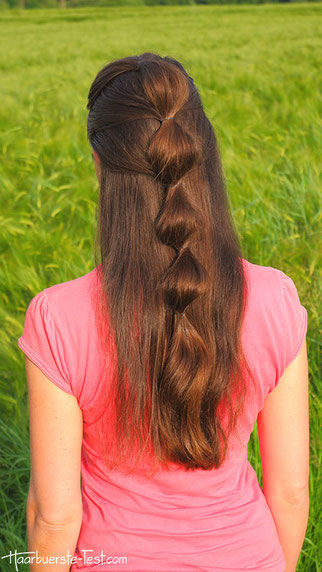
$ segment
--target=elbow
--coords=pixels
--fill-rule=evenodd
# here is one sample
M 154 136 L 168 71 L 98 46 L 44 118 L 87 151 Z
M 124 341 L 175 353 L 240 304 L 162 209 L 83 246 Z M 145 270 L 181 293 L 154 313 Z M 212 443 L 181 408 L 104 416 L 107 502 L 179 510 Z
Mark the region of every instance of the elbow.
M 34 525 L 52 532 L 58 532 L 67 528 L 79 527 L 82 520 L 82 504 L 81 501 L 77 506 L 69 507 L 68 510 L 58 510 L 50 512 L 41 510 L 41 508 L 27 502 L 26 513 L 27 520 L 30 525 Z
M 302 486 L 290 487 L 286 490 L 284 488 L 283 491 L 279 490 L 267 490 L 263 489 L 263 493 L 268 501 L 274 501 L 291 504 L 305 504 L 309 502 L 309 488 L 308 483 Z
M 309 489 L 308 485 L 307 485 L 293 489 L 288 492 L 287 500 L 292 504 L 305 503 L 309 501 Z

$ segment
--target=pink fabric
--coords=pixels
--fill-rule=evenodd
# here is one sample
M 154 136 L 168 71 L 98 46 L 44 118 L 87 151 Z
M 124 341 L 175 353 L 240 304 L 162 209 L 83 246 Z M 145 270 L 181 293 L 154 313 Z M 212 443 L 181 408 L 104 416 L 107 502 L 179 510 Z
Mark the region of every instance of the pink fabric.
M 73 280 L 46 288 L 32 299 L 27 309 L 23 334 L 17 344 L 50 379 L 63 390 L 74 395 L 83 412 L 84 426 L 82 454 L 82 481 L 83 519 L 76 551 L 77 561 L 71 568 L 72 572 L 87 570 L 105 572 L 113 567 L 119 571 L 218 572 L 222 571 L 239 572 L 243 570 L 281 572 L 285 571 L 285 561 L 272 516 L 254 470 L 247 459 L 247 444 L 265 397 L 276 387 L 285 367 L 293 361 L 299 351 L 307 331 L 307 311 L 301 304 L 293 280 L 281 271 L 272 267 L 259 266 L 243 259 L 250 294 L 242 330 L 242 339 L 245 353 L 256 380 L 256 389 L 246 413 L 239 421 L 239 439 L 232 440 L 230 452 L 224 464 L 218 470 L 186 472 L 179 466 L 172 464 L 169 472 L 160 470 L 153 478 L 147 479 L 143 474 L 127 475 L 117 471 L 107 473 L 96 452 L 95 401 L 98 397 L 103 373 L 108 364 L 101 359 L 92 296 L 97 277 L 97 269 Z M 126 557 L 125 563 L 103 564 L 100 559 L 90 565 L 86 558 L 100 556 L 102 549 L 106 557 Z

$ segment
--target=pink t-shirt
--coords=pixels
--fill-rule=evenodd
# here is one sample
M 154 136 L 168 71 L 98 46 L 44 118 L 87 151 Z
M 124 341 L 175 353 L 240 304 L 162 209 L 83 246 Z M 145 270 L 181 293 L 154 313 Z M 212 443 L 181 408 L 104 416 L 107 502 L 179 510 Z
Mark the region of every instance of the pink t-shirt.
M 95 403 L 108 362 L 102 359 L 93 306 L 93 293 L 97 284 L 97 269 L 73 280 L 46 288 L 34 297 L 27 308 L 23 333 L 17 344 L 44 373 L 51 380 L 63 390 L 75 396 L 83 413 L 82 477 L 83 518 L 75 555 L 79 559 L 71 567 L 71 572 L 116 570 L 121 571 L 213 572 L 250 570 L 258 572 L 284 572 L 286 564 L 272 515 L 253 468 L 247 459 L 247 445 L 259 412 L 263 407 L 264 399 L 276 386 L 286 366 L 292 362 L 298 353 L 307 331 L 307 311 L 301 304 L 293 280 L 278 269 L 253 264 L 243 259 L 249 290 L 249 297 L 242 329 L 242 341 L 245 353 L 256 380 L 255 393 L 238 426 L 241 439 L 232 441 L 227 459 L 219 469 L 187 471 L 171 462 L 169 471 L 160 470 L 150 479 L 139 472 L 128 476 L 120 471 L 107 472 L 96 451 Z

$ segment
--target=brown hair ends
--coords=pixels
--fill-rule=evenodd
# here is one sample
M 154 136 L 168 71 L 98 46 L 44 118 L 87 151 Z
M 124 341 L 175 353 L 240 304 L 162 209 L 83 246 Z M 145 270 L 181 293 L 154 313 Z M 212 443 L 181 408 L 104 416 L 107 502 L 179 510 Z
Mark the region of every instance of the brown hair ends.
M 199 93 L 192 79 L 177 60 L 147 52 L 113 61 L 99 71 L 89 90 L 87 131 L 90 144 L 99 156 L 101 171 L 98 222 L 95 245 L 95 258 L 101 285 L 97 307 L 103 348 L 113 356 L 114 366 L 108 373 L 108 392 L 101 404 L 103 414 L 98 431 L 102 443 L 106 465 L 111 469 L 128 467 L 131 472 L 152 460 L 152 472 L 159 467 L 168 468 L 168 463 L 177 463 L 187 470 L 219 468 L 226 458 L 229 436 L 237 428 L 237 420 L 244 410 L 251 374 L 241 344 L 241 329 L 247 301 L 247 289 L 239 240 L 231 216 L 217 141 L 213 128 L 204 111 Z

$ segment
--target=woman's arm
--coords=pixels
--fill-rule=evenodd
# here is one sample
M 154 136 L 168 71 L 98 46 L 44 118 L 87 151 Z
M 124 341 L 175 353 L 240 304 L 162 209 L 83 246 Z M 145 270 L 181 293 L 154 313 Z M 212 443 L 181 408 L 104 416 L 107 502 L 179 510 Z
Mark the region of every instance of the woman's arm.
M 300 555 L 307 527 L 309 510 L 309 410 L 308 369 L 306 339 L 304 339 L 301 349 L 294 361 L 286 368 L 275 389 L 266 397 L 263 408 L 258 415 L 258 432 L 263 471 L 263 492 L 273 516 L 286 561 L 286 572 L 295 572 L 298 559 Z
M 266 499 L 274 519 L 277 531 L 286 562 L 286 567 L 285 572 L 295 572 L 297 564 L 301 551 L 304 540 L 307 527 L 309 510 L 309 495 L 308 492 L 301 497 L 294 497 L 293 503 L 290 499 L 281 499 L 273 495 L 265 494 Z
M 81 519 L 77 517 L 75 522 L 69 522 L 64 524 L 48 523 L 43 521 L 39 515 L 30 510 L 27 513 L 28 555 L 30 559 L 30 572 L 69 572 L 76 547 L 81 525 Z M 38 563 L 36 558 L 38 554 Z
M 31 472 L 27 506 L 28 552 L 35 552 L 28 557 L 36 556 L 36 550 L 41 560 L 38 564 L 34 561 L 30 566 L 30 572 L 69 572 L 71 560 L 63 562 L 63 557 L 73 558 L 82 521 L 82 503 L 80 483 L 80 466 L 83 425 L 82 414 L 75 397 L 59 388 L 26 356 L 25 360 L 29 399 L 30 437 Z M 48 557 L 57 558 L 57 563 L 44 563 Z

